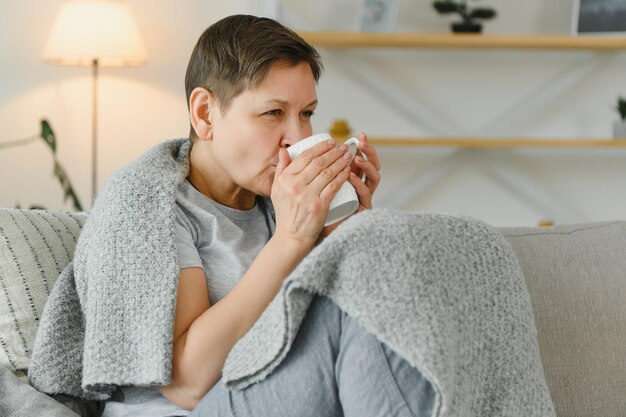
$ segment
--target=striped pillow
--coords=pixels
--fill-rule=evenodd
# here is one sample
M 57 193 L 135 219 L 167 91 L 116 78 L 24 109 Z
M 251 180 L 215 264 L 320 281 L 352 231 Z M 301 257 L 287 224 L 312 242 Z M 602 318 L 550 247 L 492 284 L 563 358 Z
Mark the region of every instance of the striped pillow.
M 27 371 L 38 324 L 44 305 L 53 286 L 60 273 L 71 260 L 78 236 L 86 219 L 86 213 L 75 213 L 47 210 L 25 210 L 0 208 L 0 365 L 8 368 L 18 374 Z

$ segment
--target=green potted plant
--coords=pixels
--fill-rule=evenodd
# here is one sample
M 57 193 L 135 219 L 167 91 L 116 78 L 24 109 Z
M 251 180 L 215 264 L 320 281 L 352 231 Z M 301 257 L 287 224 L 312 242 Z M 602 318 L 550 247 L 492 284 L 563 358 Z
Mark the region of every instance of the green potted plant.
M 53 174 L 59 182 L 64 194 L 64 201 L 71 200 L 74 210 L 79 211 L 83 211 L 82 205 L 75 191 L 65 170 L 57 158 L 57 141 L 56 136 L 50 124 L 47 120 L 43 119 L 40 123 L 41 130 L 39 134 L 27 138 L 5 142 L 0 142 L 0 149 L 25 145 L 40 139 L 44 141 L 51 151 L 54 163 Z M 38 205 L 31 205 L 30 209 L 44 209 L 45 207 Z M 21 207 L 17 203 L 16 208 Z
M 619 96 L 616 103 L 614 107 L 618 113 L 620 117 L 620 119 L 614 122 L 613 128 L 614 138 L 619 139 L 626 139 L 626 98 Z
M 438 13 L 443 14 L 457 14 L 463 19 L 459 22 L 454 22 L 451 24 L 451 28 L 454 33 L 482 33 L 482 24 L 477 21 L 480 20 L 488 20 L 493 18 L 496 16 L 496 12 L 493 8 L 479 7 L 472 8 L 468 6 L 468 0 L 452 1 L 454 0 L 437 0 L 432 3 L 433 6 Z

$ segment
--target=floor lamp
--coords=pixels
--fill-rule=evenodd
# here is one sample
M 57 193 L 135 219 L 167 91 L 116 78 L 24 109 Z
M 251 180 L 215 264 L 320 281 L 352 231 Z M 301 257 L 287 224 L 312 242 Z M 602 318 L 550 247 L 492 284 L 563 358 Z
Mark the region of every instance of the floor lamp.
M 55 64 L 92 67 L 92 97 L 91 194 L 92 205 L 95 199 L 97 190 L 97 155 L 98 145 L 97 136 L 98 70 L 100 66 L 138 66 L 145 62 L 147 54 L 136 23 L 129 5 L 119 0 L 65 0 L 62 4 L 52 28 L 43 51 L 43 60 Z

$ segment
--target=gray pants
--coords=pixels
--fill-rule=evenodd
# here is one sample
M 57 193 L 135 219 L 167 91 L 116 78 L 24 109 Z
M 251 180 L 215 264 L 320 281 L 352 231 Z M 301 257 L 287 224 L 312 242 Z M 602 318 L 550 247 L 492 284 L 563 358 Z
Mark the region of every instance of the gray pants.
M 210 390 L 190 416 L 197 417 L 237 416 L 274 417 L 415 417 L 430 416 L 435 398 L 432 386 L 419 372 L 344 313 L 331 301 L 324 297 L 316 297 L 310 307 L 290 351 L 284 360 L 266 379 L 243 390 L 228 391 L 223 385 L 221 380 Z

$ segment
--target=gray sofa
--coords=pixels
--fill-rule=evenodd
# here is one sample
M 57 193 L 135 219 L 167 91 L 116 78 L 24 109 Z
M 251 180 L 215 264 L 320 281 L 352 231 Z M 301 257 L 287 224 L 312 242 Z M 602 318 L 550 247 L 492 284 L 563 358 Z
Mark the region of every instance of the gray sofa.
M 540 228 L 528 227 L 499 229 L 509 242 L 517 255 L 525 275 L 534 310 L 543 364 L 550 389 L 559 417 L 609 417 L 626 416 L 626 249 L 623 243 L 626 239 L 626 220 Z M 70 260 L 79 233 L 86 218 L 86 214 L 51 211 L 0 209 L 0 416 L 65 416 L 76 415 L 66 407 L 30 387 L 24 375 L 40 315 L 48 293 L 60 271 Z
M 523 269 L 533 305 L 543 365 L 558 417 L 610 417 L 626 416 L 626 221 L 613 221 L 540 228 L 505 228 L 500 230 L 512 246 Z

